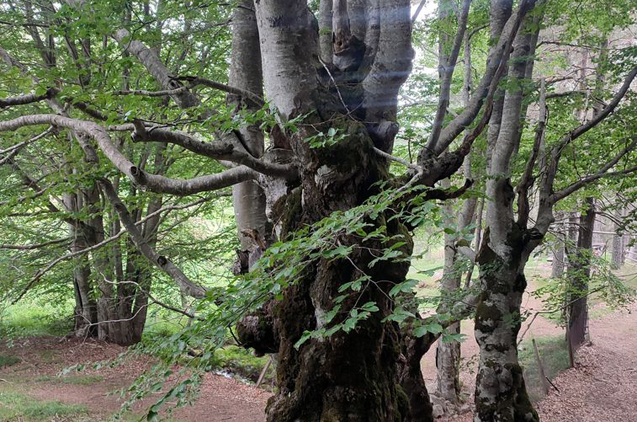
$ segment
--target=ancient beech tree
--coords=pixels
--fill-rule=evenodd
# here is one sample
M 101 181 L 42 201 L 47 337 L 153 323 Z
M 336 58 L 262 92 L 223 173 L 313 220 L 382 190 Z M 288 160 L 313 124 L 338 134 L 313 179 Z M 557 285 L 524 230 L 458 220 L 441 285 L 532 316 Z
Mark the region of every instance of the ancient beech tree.
M 518 309 L 524 284 L 523 264 L 550 224 L 552 204 L 581 186 L 577 183 L 553 193 L 553 184 L 561 149 L 555 148 L 543 163 L 540 212 L 535 229 L 527 229 L 530 174 L 519 183 L 519 221 L 513 221 L 509 163 L 513 149 L 520 138 L 521 92 L 499 92 L 501 78 L 526 78 L 538 32 L 534 30 L 536 0 L 523 0 L 514 9 L 512 1 L 492 0 L 489 27 L 491 40 L 484 72 L 462 111 L 450 117 L 451 81 L 465 34 L 470 1 L 463 2 L 456 33 L 447 40 L 450 47 L 441 61 L 439 101 L 429 138 L 423 141 L 415 164 L 392 155 L 399 126 L 397 120 L 398 92 L 410 73 L 414 54 L 411 43 L 412 25 L 409 0 L 322 0 L 316 17 L 303 0 L 245 0 L 235 8 L 232 19 L 232 46 L 229 85 L 196 74 L 178 75 L 163 62 L 156 46 L 147 46 L 127 24 L 108 29 L 103 44 L 145 69 L 160 91 L 124 89 L 117 94 L 167 98 L 177 105 L 165 122 L 114 113 L 109 118 L 84 103 L 67 97 L 70 114 L 57 110 L 26 114 L 0 122 L 0 131 L 14 131 L 26 126 L 48 125 L 67 130 L 138 188 L 166 196 L 183 196 L 233 187 L 235 211 L 242 247 L 237 273 L 248 273 L 264 250 L 328 219 L 356 209 L 365 225 L 361 233 L 339 232 L 329 239 L 334 248 L 330 253 L 308 253 L 303 266 L 284 287 L 239 323 L 239 340 L 261 352 L 277 353 L 277 391 L 267 406 L 268 421 L 431 421 L 431 407 L 420 369 L 420 359 L 441 333 L 437 326 L 426 325 L 412 306 L 411 322 L 400 325 L 390 318 L 398 308 L 393 288 L 404 284 L 413 247 L 412 232 L 420 223 L 410 216 L 428 202 L 458 197 L 471 182 L 456 190 L 436 185 L 459 170 L 477 137 L 488 127 L 492 139 L 487 223 L 490 230 L 478 255 L 483 287 L 476 324 L 482 357 L 476 397 L 480 420 L 533 420 L 536 416 L 525 394 L 515 348 L 516 331 L 504 322 L 505 315 Z M 156 251 L 154 239 L 142 234 L 108 174 L 94 180 L 94 188 L 115 212 L 138 252 L 176 283 L 184 294 L 200 298 L 209 294 L 166 257 Z M 151 171 L 127 156 L 126 144 L 131 143 L 168 145 L 222 163 L 225 170 L 179 178 Z M 227 129 L 211 127 L 220 112 L 200 98 L 201 87 L 224 91 L 236 125 Z M 60 92 L 52 88 L 45 96 L 28 94 L 2 100 L 10 108 L 52 99 Z M 626 91 L 625 86 L 597 119 L 563 138 L 568 144 L 610 114 Z M 90 14 L 95 4 L 69 0 L 69 6 Z M 363 206 L 383 194 L 385 205 L 367 213 Z M 324 336 L 305 336 L 309 332 L 336 327 L 344 327 Z M 588 180 L 600 177 L 624 156 L 624 152 Z M 408 169 L 396 177 L 389 172 L 392 161 Z M 342 296 L 342 286 L 355 286 L 355 294 Z M 406 291 L 402 300 L 413 305 L 413 291 Z M 128 132 L 132 137 L 117 143 L 117 135 Z M 365 316 L 348 325 L 361 308 Z M 535 168 L 537 153 L 531 161 L 529 173 Z M 224 304 L 223 294 L 213 303 Z
M 83 137 L 135 185 L 160 194 L 187 195 L 242 184 L 235 189 L 239 227 L 263 245 L 332 215 L 361 205 L 388 186 L 395 191 L 400 207 L 409 206 L 409 195 L 419 188 L 425 201 L 454 197 L 463 192 L 434 189 L 436 183 L 458 171 L 476 138 L 484 130 L 492 112 L 494 94 L 505 69 L 513 41 L 525 14 L 533 7 L 534 1 L 523 1 L 517 10 L 492 28 L 494 42 L 489 51 L 486 70 L 466 108 L 446 125 L 450 83 L 466 24 L 461 22 L 447 61 L 433 132 L 414 165 L 391 156 L 398 125 L 396 120 L 398 91 L 410 72 L 412 59 L 410 2 L 406 0 L 324 2 L 320 9 L 321 29 L 306 3 L 287 0 L 260 1 L 240 5 L 235 16 L 231 79 L 233 87 L 195 76 L 179 77 L 171 74 L 153 49 L 138 40 L 125 27 L 109 33 L 125 54 L 142 64 L 164 91 L 124 91 L 129 95 L 170 96 L 181 110 L 193 109 L 193 119 L 204 119 L 216 113 L 203 107 L 192 88 L 203 85 L 228 92 L 238 108 L 262 106 L 260 83 L 276 119 L 269 132 L 270 148 L 264 156 L 261 135 L 250 124 L 229 132 L 216 132 L 217 142 L 206 142 L 189 133 L 142 121 L 109 125 L 98 111 L 70 101 L 83 118 L 57 114 L 31 114 L 0 122 L 0 131 L 16 130 L 24 126 L 47 125 L 64 128 Z M 383 232 L 390 245 L 368 237 L 343 235 L 334 240 L 350 252 L 339 260 L 318 255 L 269 308 L 259 329 L 269 331 L 270 344 L 254 344 L 255 348 L 278 353 L 277 382 L 279 389 L 267 408 L 268 420 L 430 420 L 431 409 L 418 363 L 440 332 L 412 329 L 385 320 L 396 307 L 388 294 L 392 286 L 404 282 L 412 247 L 410 231 L 414 228 L 392 205 L 366 217 L 369 230 Z M 150 172 L 132 162 L 114 140 L 112 133 L 131 132 L 133 142 L 161 142 L 224 162 L 228 170 L 181 180 Z M 141 254 L 178 283 L 183 292 L 200 298 L 205 293 L 166 257 L 159 255 L 136 227 L 130 213 L 109 180 L 101 178 L 95 184 L 110 203 Z M 360 279 L 367 276 L 366 288 L 339 303 L 344 311 L 331 322 L 342 321 L 358 302 L 371 303 L 368 317 L 359 321 L 355 330 L 340 330 L 324 338 L 314 338 L 295 348 L 303 333 L 326 325 L 326 313 L 334 308 L 340 286 Z M 377 253 L 393 244 L 401 257 L 372 265 Z M 391 160 L 406 164 L 409 170 L 404 176 L 391 177 L 388 170 Z M 264 192 L 267 224 L 262 220 L 260 188 Z M 310 141 L 321 136 L 331 138 L 338 140 L 315 145 Z M 46 97 L 30 96 L 14 104 L 42 101 Z M 88 4 L 72 1 L 71 6 L 91 10 Z M 457 147 L 452 143 L 468 128 Z M 254 217 L 239 217 L 244 212 L 254 212 Z M 331 39 L 318 35 L 331 31 Z M 249 206 L 240 202 L 253 197 Z M 245 184 L 256 180 L 258 187 Z M 495 14 L 502 6 L 495 2 Z

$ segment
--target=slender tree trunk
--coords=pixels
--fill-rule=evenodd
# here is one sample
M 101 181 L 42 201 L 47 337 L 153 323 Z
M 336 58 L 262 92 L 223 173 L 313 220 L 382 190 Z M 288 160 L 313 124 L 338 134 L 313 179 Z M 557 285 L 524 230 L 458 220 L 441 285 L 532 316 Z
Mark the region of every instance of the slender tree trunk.
M 589 197 L 586 200 L 587 209 L 580 215 L 580 224 L 577 248 L 577 258 L 573 269 L 571 278 L 572 282 L 569 302 L 572 302 L 569 308 L 569 340 L 574 351 L 587 341 L 588 329 L 588 309 L 587 304 L 589 279 L 591 274 L 591 264 L 593 236 L 595 217 L 595 208 L 594 199 Z
M 95 300 L 91 287 L 91 272 L 90 265 L 86 256 L 80 256 L 73 270 L 73 281 L 75 301 L 74 318 L 74 335 L 81 337 L 91 336 L 95 335 L 97 331 L 94 324 L 97 322 L 97 312 Z M 76 252 L 85 248 L 85 243 L 79 227 L 79 221 L 74 224 L 69 224 L 69 235 L 72 240 L 71 248 L 72 252 Z M 65 208 L 68 212 L 75 213 L 78 211 L 78 198 L 76 194 L 69 193 L 64 195 L 63 201 Z
M 560 278 L 563 276 L 565 268 L 565 241 L 564 239 L 566 235 L 565 231 L 565 227 L 562 221 L 556 225 L 557 231 L 556 239 L 553 250 L 553 257 L 551 277 L 554 278 Z M 563 213 L 559 213 L 556 217 L 557 221 L 561 221 L 564 217 Z
M 569 214 L 568 223 L 567 236 L 567 240 L 565 245 L 565 249 L 567 257 L 566 261 L 568 269 L 571 270 L 575 266 L 578 235 L 579 219 L 576 213 L 573 212 Z
M 437 375 L 436 394 L 454 405 L 459 404 L 461 391 L 460 380 L 461 344 L 456 341 L 446 343 L 441 340 L 438 344 L 436 357 Z M 458 256 L 456 243 L 460 238 L 445 232 L 445 258 L 442 285 L 442 292 L 454 292 L 460 288 L 462 273 L 455 268 Z M 465 33 L 464 46 L 464 67 L 462 92 L 464 105 L 468 106 L 472 88 L 471 47 L 469 33 Z M 470 225 L 473 220 L 477 199 L 471 198 L 463 201 L 463 209 L 459 212 L 456 222 L 458 231 L 463 230 Z M 471 155 L 467 155 L 463 165 L 465 179 L 472 179 Z M 460 334 L 460 322 L 448 326 L 448 331 L 453 334 Z M 446 203 L 445 207 L 448 216 L 453 215 L 450 205 Z M 446 42 L 445 38 L 441 37 L 441 46 Z M 440 51 L 441 57 L 444 57 L 442 51 Z
M 624 243 L 624 235 L 620 224 L 615 223 L 615 234 L 613 235 L 612 248 L 612 258 L 611 258 L 613 269 L 619 269 L 623 264 L 625 252 Z M 623 213 L 621 209 L 616 211 L 615 218 L 620 222 L 623 218 Z
M 446 343 L 440 340 L 436 352 L 437 381 L 436 394 L 455 405 L 458 401 L 458 397 L 460 392 L 459 369 L 460 359 L 460 343 L 456 341 Z M 457 292 L 460 287 L 461 273 L 456 267 L 457 261 L 456 243 L 459 237 L 453 234 L 445 233 L 444 258 L 444 262 L 443 277 L 441 281 L 441 294 L 450 296 Z M 448 223 L 454 226 L 457 220 L 453 218 L 454 214 L 450 204 L 446 204 L 444 208 Z M 460 323 L 455 323 L 446 329 L 451 333 L 460 333 Z M 446 185 L 449 186 L 448 178 Z
M 263 83 L 258 33 L 252 0 L 245 0 L 234 10 L 232 22 L 232 46 L 231 65 L 229 81 L 230 85 L 263 97 Z M 269 235 L 266 231 L 265 196 L 261 187 L 253 181 L 247 181 L 233 186 L 233 200 L 234 212 L 241 248 L 248 256 L 248 261 L 252 264 L 258 257 L 259 253 L 254 241 L 257 237 L 265 240 Z M 238 137 L 243 144 L 237 146 L 257 158 L 262 156 L 264 151 L 264 142 L 262 130 L 255 126 L 244 126 L 238 130 Z M 238 113 L 243 107 L 249 112 L 255 112 L 257 107 L 250 103 L 244 103 L 238 96 L 228 95 L 228 102 L 235 107 Z

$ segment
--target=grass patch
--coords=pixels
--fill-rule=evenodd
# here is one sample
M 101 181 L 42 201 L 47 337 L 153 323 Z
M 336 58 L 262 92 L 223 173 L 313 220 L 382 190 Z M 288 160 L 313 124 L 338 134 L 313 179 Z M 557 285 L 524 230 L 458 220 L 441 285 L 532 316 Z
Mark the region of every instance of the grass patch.
M 551 380 L 556 377 L 559 373 L 569 368 L 568 348 L 563 335 L 553 337 L 549 337 L 535 338 L 546 376 Z M 533 346 L 530 339 L 522 342 L 519 352 L 519 360 L 524 369 L 524 376 L 527 389 L 530 399 L 535 403 L 541 400 L 544 396 L 542 381 L 534 352 Z
M 254 356 L 251 352 L 238 346 L 230 345 L 215 351 L 214 356 L 214 366 L 218 369 L 225 369 L 253 382 L 256 382 L 261 372 L 268 361 L 268 356 L 258 357 Z M 266 383 L 272 380 L 272 366 L 263 380 Z
M 36 400 L 23 394 L 12 392 L 0 391 L 0 420 L 8 422 L 17 421 L 23 422 L 32 421 L 50 421 L 56 418 L 82 415 L 88 412 L 86 406 L 66 404 L 58 401 L 46 401 Z
M 4 338 L 18 338 L 22 337 L 50 335 L 55 336 L 63 336 L 69 333 L 73 327 L 73 322 L 72 318 L 73 306 L 71 302 L 54 306 L 50 303 L 32 299 L 22 301 L 14 305 L 9 306 L 3 310 L 0 320 L 0 335 Z
M 20 362 L 21 361 L 18 357 L 9 355 L 6 355 L 0 354 L 0 368 L 7 366 L 11 366 Z
M 45 382 L 57 384 L 84 385 L 91 385 L 99 383 L 103 381 L 104 377 L 100 375 L 77 375 L 73 376 L 42 376 L 35 379 L 36 382 Z

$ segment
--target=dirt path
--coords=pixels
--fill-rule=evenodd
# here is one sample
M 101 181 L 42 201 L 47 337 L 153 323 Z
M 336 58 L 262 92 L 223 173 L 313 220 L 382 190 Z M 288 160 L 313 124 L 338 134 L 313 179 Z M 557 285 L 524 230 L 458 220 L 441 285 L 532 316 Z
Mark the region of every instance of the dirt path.
M 547 397 L 536 406 L 541 422 L 637 422 L 637 302 L 631 305 L 628 310 L 622 310 L 608 313 L 604 316 L 590 321 L 591 345 L 583 347 L 578 353 L 575 367 L 565 371 L 556 377 L 553 382 L 560 392 L 552 390 Z M 442 422 L 471 422 L 474 417 L 469 413 L 460 416 L 438 419 Z M 540 329 L 546 334 L 546 327 Z
M 580 349 L 575 367 L 562 373 L 553 381 L 560 392 L 554 391 L 537 406 L 541 417 L 545 421 L 558 422 L 596 422 L 601 421 L 624 422 L 637 422 L 637 303 L 633 303 L 628 312 L 615 312 L 599 319 L 590 321 L 591 346 Z
M 121 408 L 122 400 L 118 391 L 130 385 L 134 378 L 149 367 L 148 359 L 139 358 L 130 359 L 121 365 L 113 368 L 106 366 L 94 370 L 91 364 L 115 358 L 125 349 L 121 347 L 96 341 L 65 340 L 53 337 L 35 337 L 18 340 L 11 348 L 0 346 L 0 354 L 18 357 L 21 363 L 0 369 L 0 399 L 3 394 L 13 396 L 17 394 L 28 399 L 51 402 L 58 401 L 65 404 L 83 406 L 87 411 L 80 414 L 50 420 L 91 422 L 106 421 Z M 253 422 L 262 422 L 266 402 L 270 395 L 268 391 L 250 386 L 233 379 L 210 373 L 204 377 L 200 398 L 195 405 L 176 410 L 170 417 L 170 421 Z M 130 420 L 136 420 L 161 396 L 157 394 L 134 405 Z M 61 370 L 77 364 L 86 364 L 85 370 L 58 377 Z

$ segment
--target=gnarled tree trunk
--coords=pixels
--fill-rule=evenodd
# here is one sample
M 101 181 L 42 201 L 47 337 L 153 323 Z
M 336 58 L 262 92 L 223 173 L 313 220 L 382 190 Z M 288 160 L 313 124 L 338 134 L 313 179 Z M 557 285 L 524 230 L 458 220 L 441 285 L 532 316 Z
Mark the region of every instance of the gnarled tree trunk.
M 380 2 L 388 19 L 380 20 L 380 28 L 393 28 L 379 33 L 372 24 L 366 34 L 354 34 L 348 25 L 363 16 L 350 16 L 356 9 L 342 1 L 334 1 L 334 66 L 327 71 L 317 59 L 319 50 L 318 35 L 313 17 L 303 2 L 281 0 L 255 2 L 261 48 L 265 89 L 268 98 L 276 107 L 282 121 L 301 115 L 310 114 L 297 132 L 285 132 L 299 166 L 301 195 L 289 196 L 298 204 L 286 206 L 299 211 L 296 221 L 311 225 L 339 210 L 346 210 L 361 204 L 377 191 L 373 184 L 388 177 L 386 161 L 373 151 L 374 147 L 390 152 L 396 130 L 395 120 L 397 91 L 409 72 L 411 62 L 409 4 L 407 0 Z M 409 400 L 399 383 L 398 364 L 401 348 L 400 332 L 397 326 L 382 321 L 391 311 L 394 303 L 387 298 L 389 283 L 365 290 L 360 301 L 374 301 L 380 309 L 347 334 L 341 331 L 323 339 L 310 339 L 297 350 L 294 345 L 304 332 L 324 325 L 324 314 L 332 308 L 340 286 L 361 276 L 358 268 L 367 268 L 373 257 L 366 248 L 381 245 L 363 244 L 359 238 L 338 239 L 346 244 L 358 246 L 348 260 L 332 261 L 320 258 L 283 295 L 283 299 L 273 306 L 273 326 L 278 338 L 277 394 L 270 399 L 267 408 L 267 421 L 403 421 L 409 416 Z M 366 273 L 374 280 L 403 281 L 409 266 L 407 262 L 396 262 L 375 266 Z M 307 138 L 329 127 L 335 127 L 347 136 L 335 145 L 322 148 L 310 148 Z M 377 227 L 386 226 L 388 234 L 399 235 L 406 244 L 401 248 L 406 255 L 411 253 L 411 237 L 401 223 L 381 214 L 373 224 Z M 355 112 L 366 115 L 365 124 L 350 120 L 332 121 L 327 127 L 323 120 L 356 108 L 361 100 L 368 105 Z M 351 82 L 353 78 L 362 82 L 365 92 L 347 92 L 347 86 L 333 86 L 333 82 Z M 357 299 L 352 296 L 341 304 L 344 309 L 352 308 Z M 363 56 L 360 47 L 365 36 L 369 42 Z M 368 5 L 367 13 L 375 13 Z M 325 74 L 323 82 L 317 77 Z

